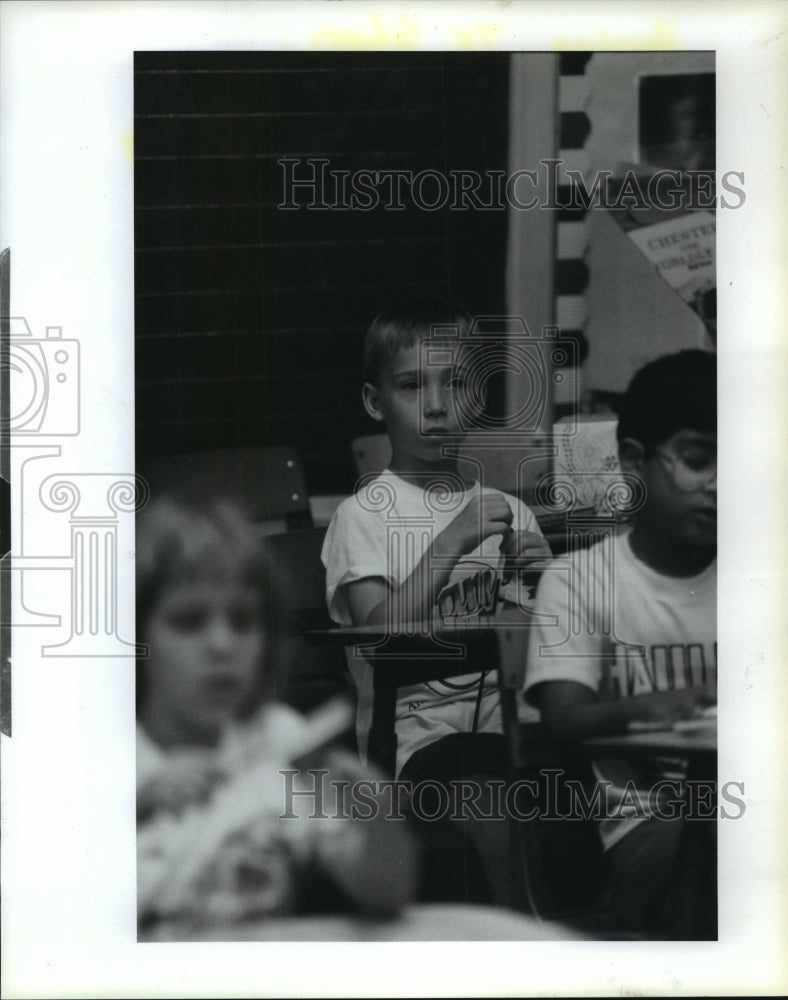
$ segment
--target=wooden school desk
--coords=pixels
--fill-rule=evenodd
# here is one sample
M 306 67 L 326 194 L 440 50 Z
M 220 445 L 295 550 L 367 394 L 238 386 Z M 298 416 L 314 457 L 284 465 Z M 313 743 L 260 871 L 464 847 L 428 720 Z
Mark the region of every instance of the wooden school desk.
M 508 738 L 517 739 L 517 697 L 522 689 L 529 632 L 533 620 L 526 610 L 512 606 L 492 616 L 477 616 L 448 623 L 422 622 L 391 627 L 386 624 L 311 630 L 307 634 L 307 642 L 352 646 L 372 664 L 374 677 L 373 718 L 368 750 L 370 759 L 393 775 L 396 758 L 395 709 L 398 687 L 478 672 L 480 668 L 498 670 L 504 731 Z
M 716 847 L 717 777 L 717 733 L 716 720 L 700 721 L 696 724 L 677 723 L 675 727 L 668 724 L 663 728 L 584 740 L 580 745 L 592 757 L 610 755 L 637 760 L 660 757 L 685 759 L 687 763 L 686 783 L 708 791 L 708 796 L 703 793 L 703 815 L 692 816 L 685 821 L 677 858 L 676 891 L 670 907 L 670 922 L 671 936 L 680 939 L 714 940 L 717 936 L 717 880 Z

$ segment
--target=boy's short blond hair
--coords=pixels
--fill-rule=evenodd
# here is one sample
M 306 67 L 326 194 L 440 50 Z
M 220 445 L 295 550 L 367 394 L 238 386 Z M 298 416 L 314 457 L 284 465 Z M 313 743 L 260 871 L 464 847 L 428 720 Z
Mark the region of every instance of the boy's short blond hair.
M 383 365 L 389 362 L 400 350 L 408 348 L 418 341 L 430 337 L 432 329 L 437 326 L 456 326 L 460 328 L 460 336 L 466 332 L 471 323 L 471 316 L 463 305 L 438 298 L 424 297 L 405 300 L 388 306 L 374 318 L 367 331 L 364 344 L 363 365 L 363 381 L 378 386 Z

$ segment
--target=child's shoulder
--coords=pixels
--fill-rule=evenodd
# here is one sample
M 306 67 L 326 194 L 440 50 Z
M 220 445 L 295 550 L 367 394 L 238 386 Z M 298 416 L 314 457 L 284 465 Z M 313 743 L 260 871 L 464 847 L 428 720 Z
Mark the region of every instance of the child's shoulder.
M 583 600 L 591 600 L 590 594 L 598 595 L 598 588 L 607 586 L 615 567 L 622 565 L 619 549 L 624 536 L 616 536 L 612 541 L 605 539 L 581 548 L 563 550 L 559 556 L 553 558 L 546 563 L 540 577 L 537 594 L 540 602 L 549 604 L 553 601 L 563 602 L 569 592 L 575 590 Z
M 337 507 L 332 518 L 332 525 L 350 521 L 367 520 L 383 517 L 394 508 L 415 503 L 423 503 L 424 489 L 418 485 L 408 482 L 391 472 L 385 471 L 372 477 L 365 477 L 357 483 L 354 493 L 344 499 Z
M 384 481 L 367 481 L 357 492 L 347 497 L 338 504 L 331 518 L 327 529 L 324 551 L 333 543 L 347 537 L 353 537 L 360 532 L 365 535 L 370 531 L 379 530 L 379 523 L 388 506 L 388 494 Z
M 554 593 L 567 586 L 578 588 L 583 595 L 590 594 L 595 586 L 607 588 L 614 577 L 627 590 L 635 589 L 638 593 L 652 592 L 669 593 L 673 587 L 681 587 L 680 578 L 664 577 L 654 571 L 633 552 L 629 537 L 630 531 L 624 530 L 610 537 L 604 537 L 590 545 L 564 552 L 546 568 L 561 566 L 563 573 L 544 573 L 540 582 L 540 591 Z

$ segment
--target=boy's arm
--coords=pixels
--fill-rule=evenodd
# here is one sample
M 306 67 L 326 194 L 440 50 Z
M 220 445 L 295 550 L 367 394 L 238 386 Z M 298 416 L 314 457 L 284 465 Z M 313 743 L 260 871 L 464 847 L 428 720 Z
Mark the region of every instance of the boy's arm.
M 346 597 L 353 625 L 368 625 L 427 620 L 431 618 L 438 595 L 449 580 L 454 566 L 461 556 L 477 548 L 485 538 L 498 534 L 506 535 L 509 531 L 513 516 L 511 508 L 501 494 L 486 494 L 474 498 L 433 541 L 409 576 L 397 588 L 393 587 L 382 577 L 369 577 L 346 584 Z
M 716 702 L 716 693 L 713 684 L 671 691 L 650 693 L 617 700 L 600 700 L 591 688 L 575 681 L 548 681 L 541 683 L 534 688 L 531 696 L 539 707 L 543 724 L 550 734 L 561 739 L 581 739 L 624 732 L 631 721 L 659 721 L 670 722 L 691 716 L 696 709 Z
M 601 629 L 594 614 L 604 605 L 604 592 L 594 574 L 605 572 L 599 559 L 588 564 L 584 577 L 575 568 L 568 576 L 550 569 L 544 573 L 538 587 L 535 610 L 542 621 L 531 632 L 526 673 L 525 695 L 539 710 L 543 726 L 554 738 L 575 740 L 624 732 L 632 721 L 669 722 L 690 716 L 696 708 L 716 702 L 715 684 L 677 690 L 651 693 L 617 699 L 599 698 L 599 692 L 603 685 L 605 651 Z M 569 621 L 581 623 L 570 629 Z

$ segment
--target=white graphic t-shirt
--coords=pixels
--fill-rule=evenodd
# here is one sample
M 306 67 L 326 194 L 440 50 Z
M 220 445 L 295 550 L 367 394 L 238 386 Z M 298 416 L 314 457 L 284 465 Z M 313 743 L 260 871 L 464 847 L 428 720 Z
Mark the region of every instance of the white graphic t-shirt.
M 309 796 L 286 798 L 282 770 L 289 768 L 290 753 L 302 749 L 308 733 L 307 721 L 287 705 L 269 704 L 247 723 L 229 722 L 216 748 L 207 751 L 222 776 L 205 802 L 193 801 L 177 813 L 161 807 L 137 827 L 137 883 L 139 919 L 195 920 L 199 925 L 291 912 L 296 902 L 297 870 L 305 869 L 319 841 L 342 834 L 341 824 L 321 819 L 307 822 L 299 800 L 309 801 Z M 172 751 L 159 747 L 137 723 L 137 792 L 166 768 Z M 287 822 L 280 817 L 291 801 L 299 808 L 300 822 Z
M 591 688 L 600 700 L 625 698 L 656 691 L 669 691 L 716 681 L 717 669 L 716 590 L 716 560 L 697 576 L 682 579 L 656 573 L 634 556 L 627 534 L 615 537 L 554 563 L 544 571 L 538 587 L 535 612 L 543 620 L 531 632 L 525 687 L 526 698 L 532 697 L 537 684 L 552 681 L 572 681 Z M 648 773 L 619 758 L 606 758 L 594 762 L 598 779 L 611 782 L 607 800 L 612 817 L 602 821 L 600 831 L 605 848 L 611 847 L 645 816 L 635 814 L 641 804 L 647 806 L 647 797 L 639 796 L 628 812 L 623 806 L 627 786 L 645 789 L 665 773 Z M 616 796 L 622 807 L 620 816 L 616 816 Z
M 327 600 L 330 617 L 340 625 L 352 624 L 346 593 L 347 584 L 367 578 L 382 578 L 393 588 L 399 587 L 415 569 L 436 536 L 482 491 L 477 481 L 471 488 L 454 492 L 424 489 L 385 471 L 340 504 L 329 526 L 321 556 L 327 571 Z M 480 671 L 454 678 L 399 688 L 396 710 L 397 774 L 413 752 L 449 734 L 472 731 L 480 685 L 482 689 L 476 727 L 477 732 L 501 732 L 500 701 L 495 671 L 482 676 Z M 516 574 L 503 585 L 504 558 L 500 551 L 501 534 L 487 538 L 480 547 L 459 557 L 437 599 L 434 616 L 442 622 L 493 613 L 503 601 L 524 605 L 532 601 L 532 591 Z M 348 647 L 348 663 L 358 691 L 357 735 L 361 756 L 366 756 L 373 702 L 372 667 Z M 532 512 L 517 498 L 503 493 L 514 514 L 512 528 L 542 534 Z M 501 495 L 499 491 L 485 488 L 483 493 Z

